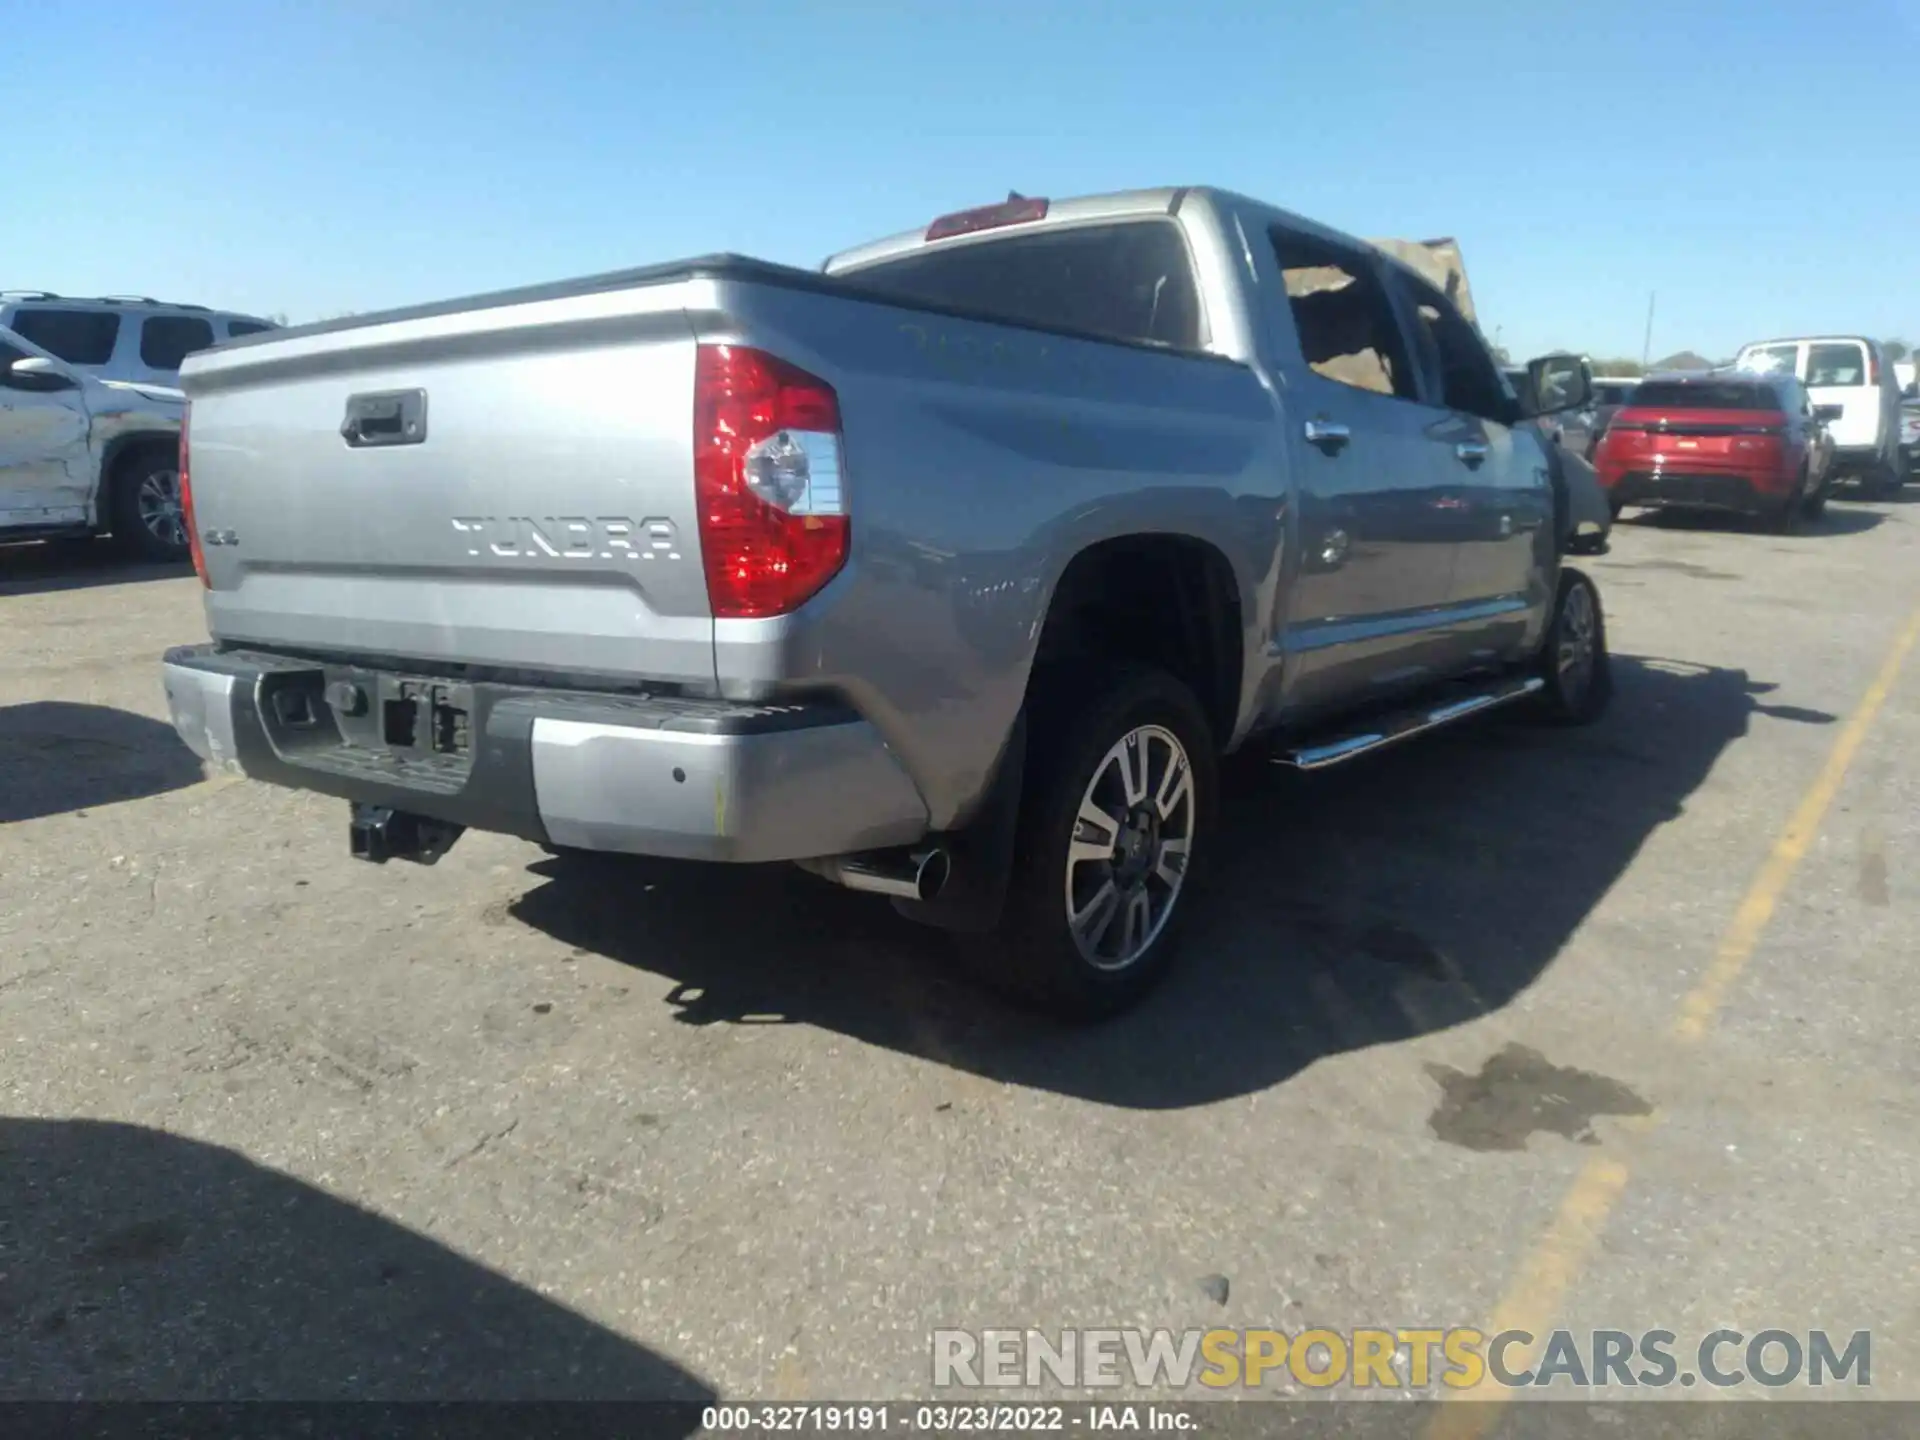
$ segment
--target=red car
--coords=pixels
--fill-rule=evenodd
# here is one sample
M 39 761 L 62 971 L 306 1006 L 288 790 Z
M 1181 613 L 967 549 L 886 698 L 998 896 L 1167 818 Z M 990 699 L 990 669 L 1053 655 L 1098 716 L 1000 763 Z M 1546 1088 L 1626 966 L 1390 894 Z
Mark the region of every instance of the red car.
M 1831 484 L 1832 443 L 1825 430 L 1825 407 L 1813 407 L 1803 386 L 1790 374 L 1716 373 L 1652 377 L 1636 387 L 1609 425 L 1593 460 L 1615 516 L 1627 505 L 1726 510 L 1764 517 L 1781 530 L 1791 530 L 1802 516 L 1816 516 L 1823 510 Z

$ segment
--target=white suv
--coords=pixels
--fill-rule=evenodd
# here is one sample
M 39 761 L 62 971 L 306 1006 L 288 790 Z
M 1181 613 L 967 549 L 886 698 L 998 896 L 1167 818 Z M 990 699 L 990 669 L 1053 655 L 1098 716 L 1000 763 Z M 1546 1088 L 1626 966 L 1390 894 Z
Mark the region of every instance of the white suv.
M 1878 341 L 1858 336 L 1827 336 L 1777 339 L 1744 345 L 1734 361 L 1735 369 L 1794 375 L 1808 390 L 1813 406 L 1841 406 L 1841 415 L 1827 424 L 1834 443 L 1834 475 L 1858 477 L 1877 493 L 1890 494 L 1899 490 L 1908 476 L 1901 446 L 1900 388 L 1892 362 Z
M 178 387 L 180 366 L 185 356 L 232 338 L 276 328 L 271 320 L 133 296 L 76 299 L 41 291 L 0 291 L 0 327 L 7 328 L 69 365 L 111 381 Z

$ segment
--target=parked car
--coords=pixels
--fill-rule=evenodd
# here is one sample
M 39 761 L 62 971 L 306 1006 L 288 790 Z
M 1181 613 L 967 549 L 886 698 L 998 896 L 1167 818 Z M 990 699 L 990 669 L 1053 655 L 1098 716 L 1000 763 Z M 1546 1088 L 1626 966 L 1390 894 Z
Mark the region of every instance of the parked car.
M 1168 964 L 1192 879 L 1219 845 L 1215 757 L 1259 740 L 1280 764 L 1318 770 L 1498 705 L 1523 701 L 1554 722 L 1592 721 L 1610 690 L 1599 591 L 1567 564 L 1546 454 L 1478 333 L 1436 287 L 1366 243 L 1245 197 L 1198 187 L 985 206 L 834 257 L 820 274 L 725 255 L 255 336 L 188 358 L 183 485 L 212 642 L 169 651 L 163 676 L 175 727 L 198 754 L 235 772 L 348 800 L 353 854 L 431 862 L 471 826 L 549 845 L 727 862 L 790 861 L 949 930 L 1006 986 L 1072 1016 L 1106 1014 L 1138 998 Z M 1567 380 L 1551 358 L 1535 363 L 1536 390 Z
M 0 541 L 85 535 L 109 530 L 130 550 L 148 559 L 183 560 L 190 551 L 177 487 L 178 446 L 185 401 L 179 390 L 105 382 L 63 362 L 9 330 L 0 328 Z
M 1629 505 L 1728 510 L 1765 517 L 1782 530 L 1792 530 L 1802 516 L 1816 516 L 1823 510 L 1835 476 L 1835 448 L 1826 426 L 1838 417 L 1838 405 L 1813 405 L 1807 389 L 1785 370 L 1767 373 L 1743 372 L 1689 373 L 1650 377 L 1639 384 L 1609 426 L 1599 448 L 1596 467 L 1615 513 Z
M 1569 554 L 1594 555 L 1607 553 L 1613 516 L 1590 459 L 1592 444 L 1588 431 L 1593 413 L 1591 405 L 1571 411 L 1559 411 L 1557 396 L 1537 397 L 1529 368 L 1508 366 L 1504 372 L 1510 388 L 1525 409 L 1537 416 L 1534 426 L 1547 446 L 1557 503 L 1573 522 L 1567 549 Z M 1569 355 L 1557 371 L 1562 384 L 1577 377 L 1589 393 L 1594 382 L 1587 361 Z
M 1920 385 L 1909 385 L 1903 393 L 1901 405 L 1901 450 L 1906 473 L 1911 476 L 1920 453 Z
M 1830 427 L 1834 441 L 1837 478 L 1856 478 L 1875 494 L 1895 494 L 1907 479 L 1900 443 L 1900 395 L 1893 365 L 1879 341 L 1857 336 L 1776 339 L 1743 346 L 1733 362 L 1736 370 L 1792 375 L 1808 389 L 1815 405 L 1839 407 Z
M 1587 458 L 1592 461 L 1612 419 L 1625 404 L 1640 381 L 1640 377 L 1595 376 L 1593 383 L 1594 396 L 1591 412 L 1592 418 L 1588 437 Z
M 192 305 L 167 303 L 143 297 L 70 298 L 43 291 L 0 291 L 0 323 L 67 364 L 108 380 L 178 387 L 180 366 L 185 356 L 232 338 L 261 333 L 276 327 L 269 320 Z

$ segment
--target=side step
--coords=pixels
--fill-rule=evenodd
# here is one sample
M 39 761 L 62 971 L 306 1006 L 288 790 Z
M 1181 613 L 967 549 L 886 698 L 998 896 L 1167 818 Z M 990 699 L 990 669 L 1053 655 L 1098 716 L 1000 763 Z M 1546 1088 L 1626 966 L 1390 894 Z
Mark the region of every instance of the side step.
M 1317 737 L 1308 744 L 1276 746 L 1271 760 L 1275 764 L 1302 770 L 1322 770 L 1536 693 L 1546 684 L 1538 675 L 1503 679 L 1448 703 L 1435 705 L 1430 701 L 1409 709 L 1374 716 L 1374 723 L 1361 730 L 1331 737 Z

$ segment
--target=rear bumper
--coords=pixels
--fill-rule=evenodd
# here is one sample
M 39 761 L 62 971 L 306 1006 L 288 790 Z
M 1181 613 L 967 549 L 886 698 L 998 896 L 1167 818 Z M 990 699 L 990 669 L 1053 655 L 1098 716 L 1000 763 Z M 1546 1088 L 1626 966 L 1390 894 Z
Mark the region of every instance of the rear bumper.
M 1602 477 L 1612 501 L 1615 505 L 1662 506 L 1724 510 L 1752 514 L 1776 512 L 1790 497 L 1791 484 L 1776 476 L 1747 474 L 1733 469 L 1690 469 L 1683 471 L 1671 469 L 1626 471 Z
M 553 845 L 703 860 L 746 862 L 811 858 L 912 843 L 926 833 L 929 814 L 916 788 L 870 723 L 831 702 L 768 706 L 476 683 L 457 687 L 466 706 L 464 753 L 403 759 L 379 744 L 353 743 L 325 695 L 328 683 L 375 673 L 262 653 L 199 646 L 170 650 L 162 665 L 172 722 L 185 743 L 206 761 L 231 773 Z

